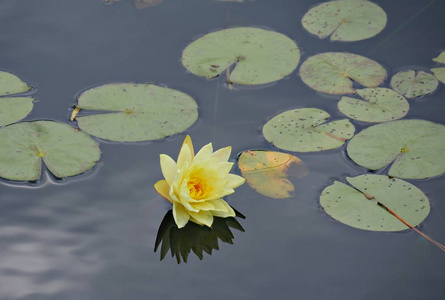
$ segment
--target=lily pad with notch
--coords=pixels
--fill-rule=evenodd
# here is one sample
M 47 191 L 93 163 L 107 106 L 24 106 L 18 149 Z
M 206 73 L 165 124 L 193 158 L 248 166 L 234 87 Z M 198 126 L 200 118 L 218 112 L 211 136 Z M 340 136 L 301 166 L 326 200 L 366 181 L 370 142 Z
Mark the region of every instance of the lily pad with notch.
M 244 85 L 253 85 L 270 83 L 281 79 L 289 74 L 297 67 L 300 57 L 300 52 L 298 47 L 295 42 L 283 34 L 273 31 L 250 27 L 242 27 L 238 28 L 231 28 L 210 33 L 201 37 L 190 44 L 184 50 L 182 56 L 182 63 L 193 74 L 210 79 L 215 77 L 227 70 L 227 82 Z M 230 70 L 233 65 L 233 71 Z
M 411 119 L 409 120 L 399 120 L 380 124 L 372 126 L 362 131 L 353 137 L 348 144 L 347 151 L 348 156 L 357 164 L 371 170 L 378 170 L 391 164 L 388 173 L 389 176 L 407 179 L 422 179 L 440 175 L 445 172 L 445 127 L 444 125 L 424 120 Z
M 302 65 L 300 69 L 300 75 L 303 82 L 313 89 L 317 91 L 329 94 L 355 94 L 352 80 L 357 82 L 366 87 L 377 87 L 386 78 L 386 70 L 377 62 L 368 58 L 355 54 L 343 52 L 328 52 L 315 55 L 307 59 Z
M 303 27 L 311 33 L 323 39 L 329 36 L 332 41 L 357 41 L 367 39 L 373 37 L 383 30 L 387 22 L 387 17 L 385 11 L 377 5 L 369 1 L 355 0 L 342 0 L 340 1 L 331 1 L 322 3 L 312 8 L 303 16 L 302 23 Z
M 430 94 L 437 88 L 438 84 L 438 80 L 431 74 L 421 71 L 417 72 L 413 70 L 406 71 L 402 71 L 395 74 L 391 79 L 391 88 L 400 94 L 408 98 L 413 98 Z
M 97 142 L 85 133 L 66 124 L 52 121 L 34 121 L 32 122 L 23 122 L 7 126 L 0 130 L 0 177 L 11 180 L 18 181 L 33 181 L 38 180 L 41 174 L 42 164 L 42 160 L 51 173 L 60 178 L 76 175 L 84 172 L 92 168 L 100 158 L 100 150 Z
M 337 148 L 343 145 L 345 141 L 353 137 L 355 128 L 348 119 L 337 120 L 325 123 L 331 117 L 328 113 L 322 110 L 314 108 L 302 108 L 286 111 L 274 117 L 265 124 L 263 128 L 263 134 L 267 140 L 280 149 L 299 152 L 310 152 L 327 150 Z
M 383 122 L 395 120 L 402 118 L 408 113 L 409 107 L 409 103 L 403 96 L 392 90 L 387 88 L 367 88 L 363 89 L 357 89 L 357 94 L 361 96 L 363 100 L 345 96 L 344 95 L 338 103 L 338 107 L 341 112 L 350 118 L 361 121 L 368 122 Z
M 195 100 L 186 94 L 175 90 L 150 84 L 116 83 L 97 87 L 89 90 L 80 95 L 77 107 L 80 108 L 80 114 L 84 110 L 100 112 L 99 114 L 90 114 L 76 117 L 79 128 L 92 135 L 107 140 L 129 142 L 144 141 L 161 139 L 168 136 L 182 132 L 195 123 L 198 117 L 198 108 Z
M 324 189 L 320 197 L 320 203 L 326 213 L 336 220 L 349 226 L 364 230 L 379 231 L 400 231 L 409 229 L 410 228 L 389 212 L 386 208 L 390 209 L 408 223 L 414 227 L 420 224 L 428 215 L 430 211 L 430 206 L 429 201 L 425 194 L 415 186 L 403 180 L 382 175 L 367 174 L 354 177 L 345 178 L 350 185 L 336 181 L 331 185 Z

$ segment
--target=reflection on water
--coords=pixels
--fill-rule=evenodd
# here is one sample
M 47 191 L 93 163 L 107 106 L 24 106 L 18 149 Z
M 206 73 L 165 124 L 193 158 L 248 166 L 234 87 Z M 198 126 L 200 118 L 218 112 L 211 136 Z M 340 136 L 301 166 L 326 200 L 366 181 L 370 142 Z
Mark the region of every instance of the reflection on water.
M 161 244 L 160 252 L 161 256 L 160 258 L 162 261 L 170 249 L 172 257 L 175 256 L 179 265 L 182 259 L 186 263 L 191 250 L 202 261 L 204 252 L 211 255 L 213 250 L 219 250 L 218 239 L 225 243 L 232 244 L 234 237 L 231 231 L 231 228 L 244 232 L 244 230 L 240 223 L 233 217 L 225 218 L 215 217 L 211 228 L 205 226 L 201 226 L 192 222 L 188 222 L 186 226 L 180 229 L 177 226 L 173 218 L 172 209 L 166 213 L 159 228 L 155 244 L 155 253 Z M 236 216 L 245 219 L 243 215 L 235 210 Z

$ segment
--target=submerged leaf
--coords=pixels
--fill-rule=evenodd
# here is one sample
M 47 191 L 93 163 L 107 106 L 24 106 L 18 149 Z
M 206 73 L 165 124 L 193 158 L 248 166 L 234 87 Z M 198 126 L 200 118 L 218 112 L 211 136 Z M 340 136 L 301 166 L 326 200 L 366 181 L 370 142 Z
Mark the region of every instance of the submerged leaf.
M 380 231 L 399 231 L 408 229 L 410 228 L 385 209 L 378 203 L 380 203 L 394 212 L 413 226 L 420 224 L 428 215 L 430 211 L 429 200 L 421 190 L 406 181 L 381 175 L 373 175 L 369 174 L 350 178 L 346 178 L 350 186 L 337 181 L 324 189 L 320 197 L 320 203 L 326 213 L 335 219 L 349 226 L 365 230 Z
M 10 73 L 2 71 L 0 71 L 0 96 L 9 95 L 20 93 L 28 91 L 31 87 L 21 80 L 16 76 Z
M 388 172 L 388 176 L 409 179 L 422 179 L 443 174 L 445 171 L 445 126 L 443 125 L 423 120 L 410 120 L 401 120 L 375 125 L 368 128 L 362 131 L 349 141 L 347 149 L 348 156 L 356 163 L 361 166 L 373 170 L 378 170 L 392 163 Z
M 291 197 L 294 190 L 294 185 L 287 179 L 290 175 L 300 178 L 306 176 L 309 171 L 305 164 L 297 157 L 285 153 L 270 151 L 252 151 L 245 151 L 239 156 L 238 165 L 244 178 L 249 185 L 251 187 L 259 193 L 268 197 L 275 198 L 287 198 Z M 288 173 L 291 166 L 293 170 L 292 175 Z
M 116 83 L 97 87 L 84 92 L 79 98 L 77 108 L 88 110 L 100 111 L 104 113 L 75 117 L 80 128 L 90 134 L 106 140 L 131 142 L 153 140 L 159 139 L 182 132 L 194 124 L 198 117 L 197 104 L 190 96 L 175 90 L 150 84 Z
M 313 108 L 303 108 L 301 109 L 295 109 L 284 112 L 274 117 L 265 124 L 263 128 L 263 134 L 267 140 L 279 148 L 291 151 L 304 152 L 320 151 L 332 149 L 342 146 L 346 140 L 350 139 L 354 134 L 355 129 L 353 125 L 346 119 L 339 120 L 325 123 L 330 116 L 326 111 Z
M 153 6 L 154 6 L 163 2 L 165 0 L 133 0 L 133 2 L 135 6 L 138 10 Z
M 12 180 L 21 181 L 36 181 L 40 176 L 43 161 L 51 173 L 60 178 L 80 174 L 92 168 L 100 158 L 100 150 L 97 143 L 89 136 L 83 132 L 65 124 L 51 121 L 36 121 L 32 122 L 24 122 L 11 125 L 4 128 L 0 129 L 0 177 Z
M 386 14 L 382 8 L 375 4 L 369 1 L 355 0 L 343 0 L 339 1 L 331 1 L 320 4 L 310 9 L 304 16 L 302 20 L 303 27 L 311 33 L 321 38 L 325 38 L 329 36 L 332 41 L 357 41 L 370 38 L 382 31 L 386 24 L 387 20 Z
M 400 94 L 408 98 L 413 98 L 430 94 L 437 88 L 438 84 L 438 80 L 432 75 L 422 71 L 420 71 L 416 74 L 415 70 L 409 70 L 396 73 L 391 80 L 391 88 Z
M 350 118 L 366 122 L 383 122 L 390 121 L 402 118 L 406 115 L 409 109 L 409 103 L 405 98 L 393 90 L 386 88 L 366 88 L 364 89 L 358 89 L 357 92 L 364 100 L 343 96 L 339 102 L 338 107 L 341 112 Z
M 300 57 L 300 52 L 295 42 L 284 35 L 273 31 L 256 28 L 246 27 L 241 27 L 222 30 L 210 33 L 196 40 L 187 46 L 183 52 L 182 59 L 182 63 L 191 73 L 208 78 L 212 78 L 217 76 L 227 70 L 228 74 L 227 82 L 232 83 L 247 85 L 263 84 L 276 81 L 291 73 L 297 67 Z M 230 73 L 230 69 L 233 64 L 235 66 Z
M 33 98 L 29 97 L 8 97 L 6 98 L 0 98 L 0 126 L 8 125 L 16 122 L 22 119 L 28 115 L 31 111 L 33 107 Z
M 351 53 L 337 52 L 329 52 L 327 53 L 318 54 L 308 58 L 302 65 L 300 69 L 300 74 L 301 78 L 305 84 L 314 89 L 321 92 L 331 94 L 344 94 L 355 93 L 351 79 L 366 87 L 376 87 L 386 78 L 386 71 L 381 65 L 374 61 L 365 57 Z

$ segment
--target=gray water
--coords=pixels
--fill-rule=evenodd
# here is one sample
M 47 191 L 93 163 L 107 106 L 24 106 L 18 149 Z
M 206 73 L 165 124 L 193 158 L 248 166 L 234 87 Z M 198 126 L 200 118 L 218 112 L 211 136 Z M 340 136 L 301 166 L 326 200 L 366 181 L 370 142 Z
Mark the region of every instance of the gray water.
M 151 82 L 190 94 L 199 104 L 199 121 L 185 132 L 160 141 L 137 143 L 114 143 L 99 141 L 102 152 L 100 163 L 91 172 L 61 181 L 46 175 L 37 183 L 16 184 L 0 181 L 0 300 L 123 300 L 172 299 L 405 299 L 443 299 L 445 294 L 445 257 L 440 250 L 414 232 L 384 233 L 362 231 L 344 225 L 327 216 L 319 206 L 318 198 L 324 187 L 345 177 L 363 174 L 367 171 L 353 164 L 344 154 L 344 148 L 318 153 L 296 153 L 310 169 L 310 175 L 296 183 L 296 196 L 289 199 L 270 199 L 258 194 L 245 184 L 226 200 L 247 218 L 238 220 L 246 232 L 232 230 L 235 244 L 219 243 L 219 249 L 201 260 L 192 253 L 186 263 L 179 264 L 169 255 L 160 262 L 160 252 L 153 252 L 158 228 L 170 206 L 151 186 L 162 177 L 159 165 L 159 153 L 165 153 L 175 157 L 186 133 L 192 135 L 196 149 L 211 141 L 216 149 L 229 145 L 233 146 L 232 162 L 244 149 L 275 149 L 260 135 L 263 124 L 279 112 L 298 107 L 315 107 L 327 110 L 334 118 L 343 118 L 336 106 L 339 97 L 326 97 L 304 86 L 296 71 L 285 79 L 262 88 L 240 88 L 231 92 L 224 84 L 224 78 L 206 80 L 188 73 L 180 62 L 182 49 L 195 38 L 214 30 L 237 26 L 257 26 L 277 31 L 294 39 L 302 50 L 302 61 L 313 54 L 330 51 L 345 51 L 364 55 L 383 64 L 390 75 L 407 68 L 427 69 L 435 65 L 432 61 L 445 46 L 445 1 L 413 0 L 375 1 L 388 13 L 388 24 L 380 34 L 368 40 L 351 43 L 334 43 L 313 37 L 302 29 L 300 21 L 305 12 L 319 1 L 304 0 L 246 1 L 242 3 L 219 2 L 210 0 L 167 0 L 156 6 L 137 11 L 130 0 L 124 0 L 110 5 L 98 0 L 0 0 L 0 69 L 12 72 L 33 86 L 33 96 L 38 99 L 32 112 L 25 120 L 48 119 L 69 123 L 68 117 L 78 95 L 89 88 L 111 82 Z M 426 193 L 433 209 L 419 229 L 441 242 L 445 242 L 445 186 L 443 177 L 410 181 Z M 445 124 L 445 86 L 441 85 L 432 95 L 412 101 L 407 118 L 421 118 Z M 369 125 L 354 122 L 358 131 Z

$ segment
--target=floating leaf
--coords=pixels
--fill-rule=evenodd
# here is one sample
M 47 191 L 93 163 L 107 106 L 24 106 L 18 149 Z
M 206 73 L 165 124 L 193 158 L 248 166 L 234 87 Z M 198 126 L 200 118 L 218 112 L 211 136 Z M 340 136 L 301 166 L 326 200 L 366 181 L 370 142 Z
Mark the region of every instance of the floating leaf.
M 351 53 L 333 52 L 329 52 L 315 55 L 307 59 L 302 65 L 300 69 L 300 75 L 304 83 L 316 90 L 324 93 L 333 94 L 342 94 L 355 93 L 355 89 L 352 87 L 353 83 L 351 79 L 366 87 L 376 87 L 386 78 L 386 71 L 381 65 L 374 61 L 365 57 Z
M 297 157 L 285 153 L 270 151 L 252 151 L 245 151 L 239 156 L 238 165 L 241 171 L 242 175 L 250 186 L 259 193 L 268 197 L 275 198 L 287 198 L 291 197 L 294 190 L 294 185 L 287 179 L 290 175 L 300 178 L 306 176 L 309 171 L 305 164 Z M 293 175 L 289 174 L 290 167 L 292 167 Z
M 357 41 L 370 38 L 381 32 L 386 25 L 387 19 L 385 11 L 377 5 L 369 1 L 353 0 L 343 0 L 341 1 L 331 1 L 320 4 L 310 9 L 304 16 L 302 20 L 303 27 L 311 33 L 321 38 L 325 38 L 329 36 L 332 41 Z
M 445 67 L 440 67 L 438 68 L 432 68 L 431 70 L 436 78 L 443 83 L 445 83 Z
M 445 172 L 445 126 L 443 125 L 423 120 L 411 120 L 401 120 L 375 125 L 364 130 L 351 139 L 348 145 L 347 150 L 348 155 L 354 162 L 363 167 L 373 170 L 378 170 L 392 163 L 388 176 L 409 179 L 421 179 L 439 175 Z
M 32 122 L 24 122 L 11 125 L 0 129 L 0 177 L 12 180 L 23 181 L 34 181 L 38 179 L 41 173 L 42 159 L 45 164 L 51 173 L 60 178 L 79 174 L 91 169 L 100 158 L 100 150 L 97 143 L 88 135 L 66 124 L 50 121 L 36 121 Z
M 228 75 L 227 82 L 246 85 L 263 84 L 276 81 L 291 73 L 297 67 L 300 57 L 300 52 L 295 42 L 284 35 L 276 32 L 257 28 L 245 27 L 233 28 L 210 33 L 198 39 L 187 46 L 183 52 L 182 59 L 182 63 L 191 73 L 208 78 L 212 78 L 217 76 L 226 70 Z M 232 71 L 229 71 L 232 65 L 235 65 Z
M 431 74 L 421 71 L 417 73 L 413 70 L 409 70 L 396 73 L 391 80 L 391 88 L 400 94 L 408 98 L 413 98 L 430 94 L 437 88 L 438 84 L 438 80 Z
M 333 185 L 326 187 L 323 191 L 320 198 L 320 204 L 329 215 L 335 219 L 349 226 L 365 230 L 380 231 L 399 231 L 408 229 L 410 228 L 381 206 L 379 203 L 390 209 L 413 226 L 420 224 L 428 215 L 430 211 L 429 200 L 421 190 L 406 181 L 394 178 L 391 179 L 383 175 L 373 175 L 369 174 L 346 179 L 351 186 L 335 181 Z
M 441 52 L 439 56 L 435 58 L 433 58 L 433 61 L 440 63 L 445 64 L 445 51 L 444 51 L 442 52 Z
M 325 123 L 330 116 L 326 111 L 313 108 L 303 108 L 301 109 L 295 109 L 284 112 L 274 117 L 265 124 L 263 128 L 263 134 L 267 140 L 279 148 L 291 151 L 306 152 L 319 151 L 333 149 L 342 146 L 346 140 L 351 138 L 354 134 L 355 129 L 353 125 L 346 119 L 339 120 Z
M 29 90 L 31 87 L 21 80 L 16 76 L 10 73 L 6 72 L 0 71 L 0 96 L 21 93 Z
M 116 83 L 97 87 L 84 92 L 79 98 L 77 108 L 89 110 L 101 111 L 105 113 L 83 116 L 76 116 L 80 128 L 90 134 L 106 140 L 132 142 L 160 139 L 183 131 L 190 127 L 198 118 L 197 104 L 190 96 L 175 90 L 148 84 Z
M 8 97 L 6 98 L 0 98 L 0 126 L 3 126 L 11 124 L 20 120 L 27 116 L 31 111 L 33 107 L 33 98 L 29 97 Z
M 406 115 L 409 109 L 409 103 L 405 98 L 393 90 L 386 88 L 366 88 L 364 89 L 357 89 L 357 92 L 364 100 L 343 96 L 339 102 L 338 107 L 341 112 L 350 118 L 367 122 L 383 122 L 390 121 L 402 118 Z

